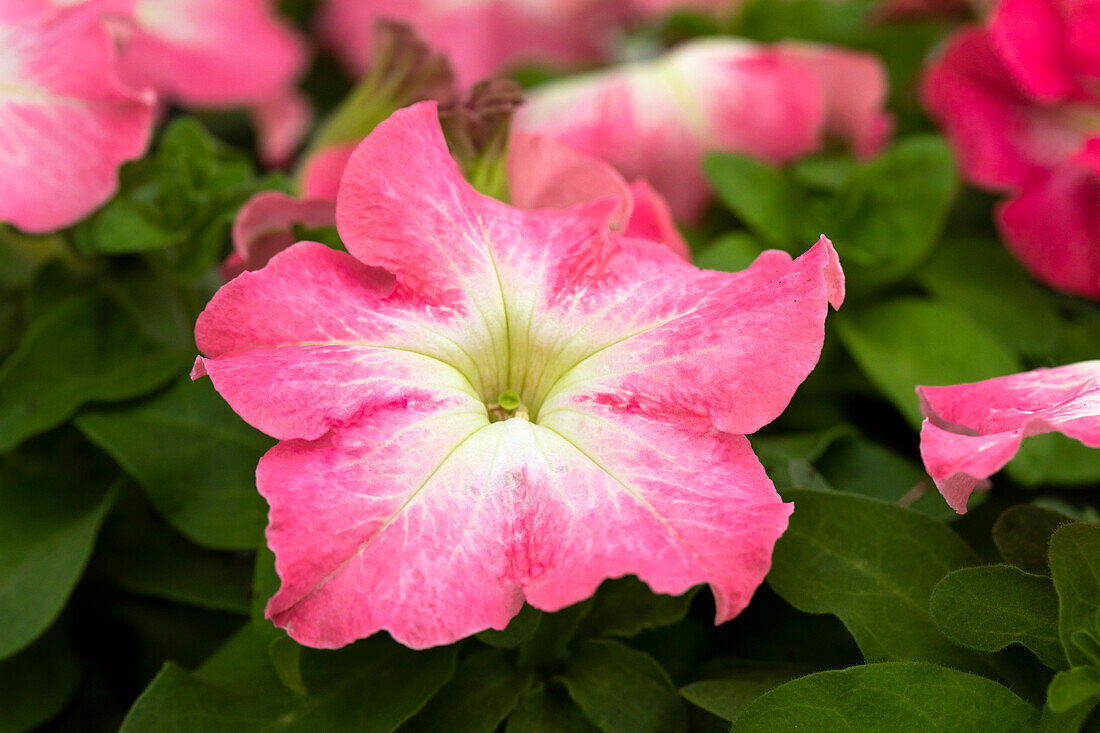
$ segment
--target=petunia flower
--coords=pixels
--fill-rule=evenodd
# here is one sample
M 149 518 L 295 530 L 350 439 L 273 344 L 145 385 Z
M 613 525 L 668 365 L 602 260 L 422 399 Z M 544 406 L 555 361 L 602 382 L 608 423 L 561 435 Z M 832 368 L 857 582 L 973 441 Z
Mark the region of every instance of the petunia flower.
M 372 51 L 369 42 L 375 23 L 382 19 L 407 23 L 433 48 L 447 55 L 462 88 L 500 73 L 517 64 L 537 62 L 573 65 L 597 62 L 608 55 L 617 27 L 634 14 L 629 3 L 621 0 L 553 0 L 535 3 L 518 0 L 475 0 L 459 3 L 448 0 L 327 0 L 322 7 L 319 23 L 320 34 L 357 76 L 366 72 Z
M 118 81 L 111 37 L 96 13 L 80 7 L 61 9 L 43 0 L 24 0 L 0 5 L 0 219 L 33 233 L 60 229 L 84 217 L 110 197 L 117 188 L 120 164 L 141 156 L 147 147 L 153 124 L 154 97 L 151 91 L 132 88 Z
M 843 278 L 835 252 L 825 238 L 798 259 L 771 250 L 740 274 L 698 270 L 659 244 L 623 237 L 606 226 L 614 199 L 558 210 L 523 211 L 476 192 L 463 178 L 445 144 L 433 102 L 398 111 L 359 146 L 345 171 L 337 202 L 337 226 L 349 253 L 303 241 L 223 286 L 197 321 L 195 378 L 206 376 L 243 419 L 281 441 L 259 462 L 257 486 L 270 505 L 267 538 L 282 585 L 265 609 L 268 617 L 305 645 L 334 648 L 383 629 L 412 648 L 444 644 L 486 628 L 503 628 L 525 603 L 552 612 L 588 597 L 604 579 L 634 573 L 658 593 L 682 593 L 697 582 L 711 584 L 720 623 L 743 609 L 769 568 L 771 551 L 790 515 L 744 437 L 777 417 L 819 357 L 827 308 L 843 300 Z
M 250 110 L 258 132 L 260 154 L 267 163 L 282 164 L 290 158 L 308 127 L 312 112 L 307 100 L 294 87 L 297 78 L 304 72 L 307 59 L 305 44 L 296 31 L 280 17 L 272 0 L 83 0 L 86 7 L 101 13 L 111 26 L 118 49 L 120 77 L 131 86 L 154 88 L 162 99 L 187 107 L 205 109 L 244 108 Z
M 940 57 L 931 64 L 925 75 L 922 92 L 927 109 L 942 123 L 958 155 L 966 178 L 981 187 L 1010 194 L 997 210 L 997 225 L 1010 250 L 1037 279 L 1066 292 L 1100 299 L 1100 220 L 1095 213 L 1100 202 L 1100 60 L 1093 30 L 1100 34 L 1100 0 L 1060 3 L 1049 0 L 1008 0 L 998 4 L 986 27 L 973 26 L 957 34 Z
M 628 177 L 643 177 L 667 198 L 677 219 L 696 221 L 712 195 L 700 164 L 705 153 L 716 151 L 737 151 L 781 163 L 823 147 L 827 135 L 850 141 L 858 155 L 874 154 L 888 138 L 893 121 L 882 109 L 886 95 L 886 74 L 880 62 L 868 54 L 822 46 L 792 43 L 767 46 L 732 38 L 708 38 L 682 44 L 658 60 L 638 62 L 537 87 L 517 116 L 516 128 L 546 133 L 587 154 L 609 161 Z
M 969 384 L 917 388 L 923 414 L 920 449 L 926 468 L 950 506 L 960 513 L 965 513 L 968 498 L 976 487 L 989 486 L 984 480 L 998 471 L 1014 456 L 1025 437 L 1058 431 L 1091 447 L 1100 447 L 1100 361 L 1088 361 L 1054 368 L 1044 368 Z

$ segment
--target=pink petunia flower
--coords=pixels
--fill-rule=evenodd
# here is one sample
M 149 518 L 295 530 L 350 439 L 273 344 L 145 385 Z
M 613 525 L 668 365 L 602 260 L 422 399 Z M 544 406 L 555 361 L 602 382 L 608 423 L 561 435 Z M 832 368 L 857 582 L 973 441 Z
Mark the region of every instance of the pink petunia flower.
M 667 198 L 677 219 L 696 221 L 712 195 L 700 163 L 705 153 L 716 151 L 742 152 L 780 163 L 821 148 L 827 134 L 850 141 L 859 155 L 874 154 L 889 137 L 893 121 L 882 109 L 886 96 L 886 74 L 881 64 L 871 55 L 828 47 L 794 43 L 765 46 L 737 39 L 711 38 L 685 43 L 656 61 L 645 61 L 545 85 L 532 91 L 529 103 L 517 113 L 517 128 L 548 133 L 580 151 L 611 162 L 627 177 L 643 177 Z
M 307 61 L 306 46 L 295 30 L 280 18 L 271 0 L 84 0 L 85 6 L 102 14 L 112 27 L 119 54 L 119 76 L 130 85 L 155 89 L 162 98 L 188 107 L 215 109 L 242 107 L 250 110 L 257 128 L 261 158 L 271 164 L 283 164 L 290 158 L 308 127 L 312 112 L 307 100 L 293 88 Z
M 618 0 L 552 0 L 536 3 L 513 0 L 480 0 L 458 3 L 447 0 L 327 0 L 322 9 L 319 26 L 321 35 L 354 73 L 361 74 L 367 69 L 371 51 L 368 43 L 374 24 L 381 19 L 408 23 L 432 48 L 447 54 L 461 87 L 497 74 L 518 63 L 543 62 L 573 65 L 596 62 L 606 56 L 614 39 L 615 29 L 632 15 L 629 3 Z
M 1025 437 L 1058 431 L 1091 447 L 1100 447 L 1100 361 L 1089 361 L 1053 368 L 1044 368 L 969 384 L 917 388 L 924 419 L 921 432 L 921 452 L 926 468 L 950 506 L 960 513 L 965 513 L 968 497 L 984 480 L 998 471 L 1014 456 Z
M 827 308 L 843 300 L 843 274 L 826 238 L 796 260 L 772 250 L 742 273 L 701 272 L 659 244 L 623 237 L 607 228 L 613 198 L 562 210 L 524 211 L 477 193 L 466 183 L 447 149 L 432 102 L 397 111 L 357 148 L 344 175 L 337 202 L 337 226 L 350 255 L 304 241 L 224 285 L 198 319 L 196 377 L 206 376 L 243 419 L 282 441 L 260 460 L 256 482 L 271 506 L 267 534 L 282 584 L 265 612 L 305 645 L 333 648 L 384 629 L 412 648 L 444 644 L 486 628 L 503 628 L 525 602 L 554 611 L 588 597 L 603 579 L 634 573 L 659 593 L 680 593 L 704 581 L 714 590 L 719 623 L 743 610 L 767 571 L 774 542 L 784 530 L 792 507 L 781 502 L 745 437 L 777 417 L 819 357 Z
M 119 166 L 124 162 L 141 156 L 147 147 L 153 124 L 154 97 L 151 91 L 138 91 L 119 82 L 116 75 L 115 56 L 109 33 L 96 13 L 84 8 L 55 8 L 45 0 L 21 0 L 0 5 L 0 219 L 32 232 L 44 232 L 68 226 L 98 207 L 117 190 Z
M 956 150 L 966 177 L 977 185 L 1011 194 L 997 210 L 997 224 L 1009 248 L 1034 276 L 1053 287 L 1074 294 L 1100 298 L 1100 131 L 1100 58 L 1095 40 L 1100 30 L 1100 0 L 1063 3 L 1052 0 L 1006 0 L 997 6 L 986 27 L 971 27 L 957 34 L 942 55 L 927 69 L 922 90 L 927 108 L 943 125 Z

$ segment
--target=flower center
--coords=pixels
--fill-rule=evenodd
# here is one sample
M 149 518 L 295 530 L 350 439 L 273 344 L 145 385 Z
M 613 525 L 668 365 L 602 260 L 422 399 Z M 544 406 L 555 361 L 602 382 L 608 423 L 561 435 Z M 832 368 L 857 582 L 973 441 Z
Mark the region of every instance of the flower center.
M 530 420 L 528 408 L 523 402 L 519 394 L 515 390 L 507 389 L 499 395 L 496 402 L 487 406 L 491 422 L 498 422 L 514 417 Z

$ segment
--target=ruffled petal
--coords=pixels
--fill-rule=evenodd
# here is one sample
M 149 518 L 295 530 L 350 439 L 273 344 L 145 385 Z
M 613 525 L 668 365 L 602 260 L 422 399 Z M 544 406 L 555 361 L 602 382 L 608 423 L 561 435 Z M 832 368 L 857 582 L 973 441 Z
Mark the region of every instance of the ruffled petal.
M 256 270 L 262 268 L 276 254 L 288 248 L 297 241 L 295 226 L 312 228 L 335 227 L 335 201 L 326 199 L 298 199 L 276 191 L 263 191 L 254 196 L 242 206 L 233 224 L 232 233 L 234 252 L 222 267 L 222 278 L 229 280 L 246 270 Z
M 268 534 L 283 585 L 267 607 L 268 616 L 304 644 L 335 647 L 385 628 L 402 643 L 416 648 L 448 643 L 487 627 L 503 628 L 525 600 L 551 612 L 588 597 L 603 579 L 633 572 L 659 593 L 682 593 L 695 583 L 710 582 L 716 594 L 719 622 L 732 617 L 746 605 L 769 568 L 772 545 L 785 528 L 791 505 L 783 505 L 744 437 L 725 435 L 703 425 L 666 425 L 597 414 L 560 416 L 552 430 L 517 418 L 481 427 L 475 417 L 420 403 L 416 407 L 377 411 L 357 427 L 314 443 L 284 442 L 264 457 L 258 472 L 259 488 L 273 506 Z
M 659 247 L 627 241 L 600 260 L 566 259 L 557 274 L 539 327 L 559 331 L 564 345 L 554 358 L 568 367 L 543 370 L 546 380 L 559 373 L 556 382 L 533 391 L 546 396 L 537 414 L 539 422 L 557 410 L 572 410 L 580 406 L 601 405 L 625 413 L 673 418 L 688 415 L 707 419 L 721 430 L 741 435 L 754 432 L 778 416 L 817 361 L 824 338 L 824 320 L 830 302 L 837 306 L 843 301 L 843 276 L 831 243 L 823 237 L 813 248 L 793 262 L 784 253 L 768 252 L 746 271 L 731 274 L 697 270 Z M 597 278 L 597 272 L 615 272 L 613 277 Z
M 205 356 L 198 359 L 192 377 L 209 375 L 220 393 L 247 422 L 278 439 L 317 439 L 331 428 L 350 425 L 371 411 L 398 398 L 406 388 L 424 384 L 446 392 L 456 399 L 473 400 L 486 411 L 465 373 L 476 374 L 482 358 L 457 343 L 447 329 L 464 329 L 394 284 L 392 276 L 318 243 L 301 242 L 273 258 L 263 270 L 243 273 L 222 287 L 199 317 L 196 327 L 196 343 Z
M 968 384 L 917 388 L 925 420 L 921 431 L 921 453 L 927 469 L 951 506 L 961 513 L 965 512 L 967 499 L 979 482 L 1000 470 L 1014 456 L 1023 438 L 1057 430 L 1092 447 L 1100 447 L 1100 361 L 1090 361 L 1053 368 L 1043 368 Z

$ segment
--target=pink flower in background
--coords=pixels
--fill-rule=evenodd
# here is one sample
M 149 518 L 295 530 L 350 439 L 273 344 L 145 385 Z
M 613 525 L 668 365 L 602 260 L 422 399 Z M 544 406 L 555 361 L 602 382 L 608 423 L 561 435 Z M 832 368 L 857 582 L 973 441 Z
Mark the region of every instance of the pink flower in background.
M 327 0 L 321 11 L 320 33 L 355 74 L 364 74 L 370 58 L 369 40 L 376 20 L 385 19 L 408 23 L 432 48 L 447 54 L 461 88 L 499 73 L 516 64 L 539 62 L 575 65 L 599 61 L 606 56 L 614 39 L 615 30 L 628 15 L 629 5 L 618 0 L 550 0 L 536 3 L 513 0 L 471 0 L 464 2 L 449 0 Z
M 0 219 L 32 232 L 45 232 L 73 224 L 107 200 L 117 188 L 120 164 L 141 156 L 148 145 L 153 123 L 154 98 L 151 91 L 139 91 L 118 81 L 111 37 L 96 13 L 85 8 L 55 8 L 44 0 L 24 0 L 0 4 Z
M 1061 3 L 1050 0 L 1007 0 L 996 7 L 987 27 L 973 27 L 960 32 L 925 74 L 923 97 L 929 110 L 944 125 L 969 180 L 990 189 L 1008 192 L 1011 196 L 997 209 L 997 222 L 1008 247 L 1034 276 L 1053 287 L 1074 294 L 1100 298 L 1100 52 L 1100 0 Z
M 715 594 L 719 623 L 743 609 L 769 568 L 771 551 L 790 515 L 744 437 L 776 418 L 819 358 L 828 306 L 843 299 L 843 276 L 831 245 L 824 238 L 798 260 L 771 250 L 741 273 L 701 272 L 659 244 L 624 237 L 608 229 L 614 198 L 560 210 L 523 211 L 477 193 L 466 183 L 445 145 L 433 102 L 400 110 L 373 132 L 351 157 L 337 200 L 337 226 L 350 255 L 305 241 L 223 286 L 198 320 L 196 377 L 206 376 L 242 418 L 281 441 L 259 463 L 257 485 L 271 506 L 267 536 L 282 583 L 266 614 L 303 644 L 333 648 L 383 629 L 413 648 L 444 644 L 486 628 L 503 628 L 525 602 L 553 611 L 588 597 L 604 579 L 634 573 L 658 593 L 679 593 L 707 581 Z
M 1000 470 L 1015 454 L 1025 437 L 1050 432 L 1060 432 L 1092 447 L 1100 447 L 1100 361 L 1090 361 L 1053 368 L 1044 368 L 970 384 L 917 388 L 925 418 L 921 432 L 921 452 L 926 468 L 950 506 L 960 513 L 965 513 L 968 498 L 980 482 Z
M 132 86 L 154 88 L 163 99 L 189 107 L 218 109 L 240 107 L 251 109 L 259 134 L 260 153 L 268 163 L 285 163 L 307 130 L 312 113 L 307 100 L 293 87 L 299 75 L 304 71 L 307 58 L 304 42 L 293 28 L 280 18 L 271 0 L 89 0 L 84 5 L 101 13 L 111 23 L 119 50 L 119 75 Z
M 516 127 L 546 133 L 587 154 L 609 161 L 628 177 L 643 177 L 667 198 L 676 217 L 693 222 L 712 196 L 700 164 L 708 151 L 742 152 L 780 163 L 821 148 L 827 135 L 846 139 L 862 156 L 875 152 L 888 138 L 893 123 L 883 108 L 887 90 L 886 73 L 877 58 L 859 52 L 795 43 L 765 46 L 742 40 L 714 38 L 685 43 L 656 61 L 641 62 L 545 85 L 532 91 L 529 103 L 517 113 Z

